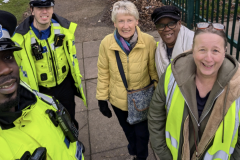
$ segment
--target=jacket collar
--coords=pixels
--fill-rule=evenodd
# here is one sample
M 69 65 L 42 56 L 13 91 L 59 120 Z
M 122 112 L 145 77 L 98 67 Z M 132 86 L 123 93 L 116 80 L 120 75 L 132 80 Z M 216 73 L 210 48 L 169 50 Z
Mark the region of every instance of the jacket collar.
M 193 120 L 199 121 L 198 116 L 196 97 L 196 91 L 195 78 L 196 66 L 192 55 L 192 51 L 189 52 L 181 54 L 175 58 L 172 62 L 172 71 L 178 85 L 187 103 L 191 110 L 193 118 Z M 225 59 L 223 63 L 218 72 L 218 76 L 216 81 L 212 89 L 208 99 L 205 106 L 211 107 L 213 103 L 212 101 L 218 96 L 231 79 L 236 72 L 238 68 L 238 62 L 233 58 L 229 55 L 226 54 Z M 204 116 L 208 110 L 209 109 L 205 107 L 201 116 L 200 121 L 203 115 Z
M 139 27 L 137 25 L 136 27 L 138 36 L 138 40 L 137 43 L 133 49 L 138 48 L 145 48 L 145 44 L 143 38 L 142 39 L 142 34 Z M 121 47 L 118 45 L 114 37 L 114 34 L 112 34 L 112 38 L 110 43 L 111 43 L 110 47 L 109 48 L 110 50 L 114 50 L 115 52 L 115 50 L 120 51 L 122 51 Z
M 198 118 L 198 114 L 196 98 L 196 91 L 195 78 L 196 66 L 193 59 L 191 50 L 190 52 L 184 53 L 176 57 L 172 62 L 172 71 L 176 81 L 182 94 L 183 94 L 189 108 L 190 118 L 186 121 L 191 120 L 195 131 L 195 136 L 198 137 L 198 125 L 199 121 L 202 129 L 203 126 L 203 133 L 200 141 L 198 144 L 198 154 L 203 154 L 203 152 L 206 152 L 205 148 L 215 134 L 218 128 L 224 117 L 231 105 L 240 95 L 240 88 L 236 86 L 240 83 L 240 71 L 238 62 L 233 58 L 229 55 L 225 55 L 225 59 L 223 63 L 218 72 L 218 76 L 209 96 L 200 119 Z M 190 125 L 186 123 L 186 128 L 184 127 L 184 139 L 189 139 L 189 135 L 185 133 L 194 134 L 192 130 L 190 131 L 187 129 L 192 129 L 187 125 Z M 229 93 L 226 93 L 227 87 L 231 87 Z M 183 146 L 183 150 L 185 147 L 189 149 L 188 143 L 184 143 L 188 145 Z M 226 98 L 226 105 L 222 104 Z M 186 74 L 179 74 L 184 72 Z M 195 160 L 194 156 L 191 158 Z M 225 112 L 223 115 L 223 110 Z M 189 131 L 185 131 L 186 129 Z
M 30 29 L 30 27 L 33 21 L 33 16 L 30 16 L 28 17 L 17 27 L 15 32 L 20 34 L 23 35 L 27 34 Z M 53 13 L 52 18 L 53 19 L 57 21 L 62 27 L 69 29 L 70 25 L 71 22 L 64 18 L 57 15 L 58 14 Z
M 8 112 L 0 113 L 0 127 L 3 129 L 9 129 L 15 127 L 14 122 L 16 120 L 23 115 L 24 115 L 31 110 L 31 105 L 35 104 L 37 101 L 37 99 L 35 95 L 30 91 L 21 85 L 20 86 L 20 94 L 19 107 L 20 108 L 16 107 L 17 111 L 15 112 Z

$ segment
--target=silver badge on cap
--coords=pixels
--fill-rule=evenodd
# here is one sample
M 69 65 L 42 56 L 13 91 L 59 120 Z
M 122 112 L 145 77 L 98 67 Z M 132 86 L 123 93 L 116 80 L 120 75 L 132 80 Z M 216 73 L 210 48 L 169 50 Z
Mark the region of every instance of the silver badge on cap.
M 3 33 L 2 26 L 0 23 L 0 40 L 3 36 Z

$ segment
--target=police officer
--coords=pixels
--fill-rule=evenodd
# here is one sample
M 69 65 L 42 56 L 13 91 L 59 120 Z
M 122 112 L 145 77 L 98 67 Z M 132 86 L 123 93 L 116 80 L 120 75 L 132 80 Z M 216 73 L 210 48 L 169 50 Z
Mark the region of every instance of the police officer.
M 20 81 L 19 74 L 19 68 L 13 56 L 13 51 L 21 51 L 20 47 L 16 46 L 10 38 L 13 35 L 17 22 L 16 18 L 11 14 L 5 11 L 0 11 L 0 145 L 0 160 L 9 160 L 22 159 L 24 157 L 30 157 L 34 152 L 41 155 L 46 159 L 63 160 L 84 160 L 82 153 L 82 149 L 83 147 L 80 142 L 71 142 L 68 135 L 65 136 L 64 132 L 61 128 L 59 122 L 55 126 L 47 113 L 49 112 L 56 113 L 57 109 L 56 109 L 59 104 L 53 103 L 53 99 L 47 96 L 29 88 L 29 86 Z
M 29 85 L 33 89 L 45 94 L 56 97 L 67 109 L 73 119 L 75 114 L 75 104 L 74 95 L 76 95 L 82 99 L 86 106 L 86 100 L 83 91 L 78 61 L 76 55 L 75 38 L 74 33 L 78 24 L 70 22 L 54 13 L 53 14 L 54 0 L 30 0 L 30 7 L 32 15 L 24 20 L 17 28 L 13 37 L 13 41 L 19 46 L 23 48 L 22 50 L 14 53 L 15 58 L 20 68 L 20 78 Z

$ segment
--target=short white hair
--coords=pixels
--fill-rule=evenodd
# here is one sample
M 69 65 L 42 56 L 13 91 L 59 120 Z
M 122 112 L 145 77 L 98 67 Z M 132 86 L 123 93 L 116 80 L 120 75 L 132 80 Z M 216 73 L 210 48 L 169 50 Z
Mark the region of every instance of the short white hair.
M 112 20 L 115 24 L 116 20 L 116 17 L 118 13 L 127 14 L 125 15 L 130 15 L 134 16 L 136 20 L 139 20 L 139 13 L 136 6 L 131 2 L 126 0 L 122 1 L 119 1 L 115 3 L 114 2 L 112 13 Z

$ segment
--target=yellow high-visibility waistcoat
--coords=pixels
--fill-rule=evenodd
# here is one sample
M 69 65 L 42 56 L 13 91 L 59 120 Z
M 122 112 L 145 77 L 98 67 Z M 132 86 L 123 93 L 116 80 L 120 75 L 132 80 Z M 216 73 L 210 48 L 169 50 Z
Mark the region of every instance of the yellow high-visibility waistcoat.
M 49 105 L 53 102 L 52 98 L 38 92 L 29 90 L 31 92 L 36 95 L 36 103 L 29 106 L 22 110 L 22 115 L 17 119 L 13 122 L 15 127 L 8 129 L 0 129 L 0 160 L 13 160 L 20 159 L 27 150 L 33 155 L 34 150 L 40 147 L 45 147 L 47 150 L 47 160 L 84 160 L 81 147 L 79 142 L 72 143 L 67 140 L 60 126 L 56 127 L 45 112 L 48 108 L 49 109 L 56 111 L 55 104 Z M 24 87 L 27 89 L 29 87 Z M 44 101 L 40 100 L 43 99 Z
M 33 31 L 29 30 L 24 36 L 19 33 L 15 33 L 12 39 L 15 43 L 17 45 L 23 48 L 22 50 L 14 52 L 15 59 L 20 69 L 20 78 L 25 82 L 30 85 L 32 89 L 39 91 L 39 86 L 49 87 L 53 87 L 62 83 L 62 82 L 66 77 L 70 69 L 70 71 L 72 76 L 75 82 L 75 86 L 78 92 L 78 96 L 82 99 L 86 107 L 86 100 L 81 82 L 81 77 L 78 60 L 76 54 L 75 40 L 74 33 L 76 29 L 77 24 L 71 22 L 68 29 L 63 27 L 59 23 L 55 22 L 51 24 L 51 33 L 50 37 L 46 40 L 39 40 Z M 42 45 L 43 49 L 43 59 L 37 61 L 32 52 L 31 45 L 37 42 Z M 54 38 L 56 34 L 64 34 L 65 36 L 62 46 L 54 47 Z
M 42 46 L 43 50 L 43 59 L 37 61 L 34 55 L 33 58 L 35 64 L 37 77 L 38 81 L 38 85 L 45 87 L 53 87 L 62 83 L 62 82 L 66 77 L 69 71 L 69 67 L 66 55 L 65 54 L 63 47 L 63 45 L 58 47 L 54 47 L 54 39 L 55 35 L 59 34 L 63 34 L 63 32 L 62 27 L 58 24 L 60 23 L 51 23 L 51 33 L 55 33 L 50 35 L 50 37 L 45 40 L 39 40 L 32 29 L 29 32 L 31 39 L 31 45 L 35 44 L 36 42 L 40 45 Z
M 171 63 L 166 70 L 164 86 L 166 98 L 166 108 L 167 116 L 165 132 L 167 145 L 170 150 L 174 160 L 180 159 L 178 156 L 179 148 L 183 146 L 179 146 L 180 140 L 181 130 L 181 126 L 183 119 L 183 114 L 184 110 L 185 100 L 176 82 L 171 69 Z M 224 142 L 222 142 L 222 137 L 223 125 L 221 121 L 221 123 L 217 131 L 216 131 L 212 146 L 207 151 L 203 158 L 205 160 L 209 160 L 218 159 L 225 160 L 229 159 L 234 150 L 234 148 L 237 142 L 238 134 L 238 130 L 240 118 L 239 107 L 240 109 L 240 98 L 239 98 L 233 102 L 224 118 L 228 125 L 224 125 Z

